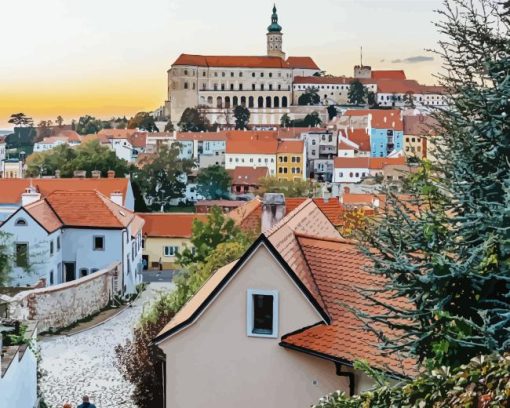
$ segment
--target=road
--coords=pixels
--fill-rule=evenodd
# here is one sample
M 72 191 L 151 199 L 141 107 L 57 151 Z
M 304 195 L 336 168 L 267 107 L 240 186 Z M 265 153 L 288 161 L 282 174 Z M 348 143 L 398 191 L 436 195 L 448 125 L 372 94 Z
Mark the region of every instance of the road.
M 174 270 L 161 270 L 163 271 L 155 270 L 146 270 L 148 271 L 143 271 L 143 281 L 148 283 L 153 282 L 171 282 L 175 273 L 178 271 Z
M 93 403 L 99 408 L 137 408 L 131 401 L 130 396 L 132 389 L 131 385 L 122 378 L 119 372 L 114 366 L 115 356 L 114 347 L 132 337 L 132 331 L 144 309 L 163 292 L 171 290 L 174 286 L 168 282 L 163 283 L 159 282 L 150 284 L 132 306 L 110 320 L 99 326 L 71 336 L 56 336 L 45 338 L 40 342 L 42 360 L 41 367 L 47 373 L 41 382 L 41 388 L 45 400 L 51 407 L 58 408 L 62 407 L 64 403 L 69 402 L 74 407 L 81 403 L 82 395 L 89 395 Z

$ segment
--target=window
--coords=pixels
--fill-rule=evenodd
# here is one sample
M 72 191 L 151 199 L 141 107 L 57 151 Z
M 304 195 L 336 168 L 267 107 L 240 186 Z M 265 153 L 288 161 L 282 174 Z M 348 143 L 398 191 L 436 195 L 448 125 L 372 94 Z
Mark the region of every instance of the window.
M 176 246 L 164 246 L 164 256 L 168 257 L 175 256 L 178 252 L 178 247 Z
M 100 269 L 96 268 L 92 268 L 91 271 L 91 273 L 94 273 L 98 271 Z
M 15 225 L 18 226 L 27 226 L 27 222 L 26 220 L 22 218 L 18 218 L 15 222 Z
M 57 243 L 57 251 L 60 251 L 61 247 L 61 245 L 60 236 L 58 236 L 56 241 Z
M 141 242 L 142 249 L 145 249 L 145 239 L 142 239 Z
M 98 250 L 104 250 L 105 248 L 105 240 L 104 236 L 94 236 L 93 239 L 93 250 L 97 251 Z
M 248 289 L 247 294 L 247 335 L 253 337 L 261 337 L 278 338 L 278 291 L 272 291 Z
M 79 274 L 80 278 L 83 277 L 87 276 L 88 274 L 88 269 L 86 268 L 82 268 L 79 270 Z
M 53 285 L 54 283 L 54 272 L 52 271 L 51 270 L 50 275 L 49 281 L 50 285 Z
M 16 243 L 16 266 L 19 267 L 27 267 L 28 265 L 28 243 Z
M 187 81 L 186 83 L 185 81 L 184 85 L 184 89 L 188 89 L 189 86 Z
M 54 252 L 54 244 L 53 240 L 51 241 L 50 242 L 50 256 L 52 256 Z

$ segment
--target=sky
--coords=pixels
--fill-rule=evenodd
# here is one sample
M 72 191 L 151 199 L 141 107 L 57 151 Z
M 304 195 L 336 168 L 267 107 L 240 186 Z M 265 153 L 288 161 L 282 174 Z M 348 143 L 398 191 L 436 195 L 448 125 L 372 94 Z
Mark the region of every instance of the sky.
M 2 18 L 0 42 L 0 129 L 8 128 L 7 118 L 14 112 L 24 112 L 37 122 L 63 116 L 67 123 L 85 113 L 105 119 L 114 116 L 130 116 L 139 111 L 151 111 L 162 105 L 166 96 L 166 71 L 180 53 L 233 55 L 264 55 L 266 51 L 266 32 L 273 3 L 267 0 L 0 0 L 0 11 Z M 363 46 L 363 63 L 377 69 L 405 69 L 407 77 L 429 84 L 435 83 L 433 75 L 440 69 L 440 61 L 426 50 L 436 47 L 439 37 L 432 22 L 438 18 L 433 11 L 441 7 L 442 0 L 283 0 L 277 0 L 279 20 L 284 32 L 283 48 L 287 55 L 310 55 L 327 74 L 351 76 L 354 65 L 360 62 L 360 47 Z

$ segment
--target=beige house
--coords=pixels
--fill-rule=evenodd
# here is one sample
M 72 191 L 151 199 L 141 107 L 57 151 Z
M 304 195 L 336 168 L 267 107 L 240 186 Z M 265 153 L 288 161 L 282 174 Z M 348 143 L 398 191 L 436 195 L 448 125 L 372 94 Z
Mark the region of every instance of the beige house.
M 357 308 L 363 301 L 353 288 L 371 283 L 361 266 L 367 263 L 354 244 L 343 240 L 330 222 L 313 201 L 308 199 L 284 217 L 285 203 L 279 195 L 265 195 L 262 213 L 262 228 L 265 232 L 239 260 L 219 269 L 153 340 L 166 355 L 165 372 L 166 406 L 174 408 L 222 407 L 226 408 L 293 407 L 308 407 L 317 402 L 320 397 L 339 389 L 352 394 L 368 389 L 373 383 L 365 374 L 353 369 L 353 361 L 366 358 L 373 366 L 385 369 L 395 376 L 404 376 L 401 367 L 412 370 L 411 362 L 383 356 L 378 352 L 375 338 L 364 330 L 355 316 L 340 304 L 344 301 Z

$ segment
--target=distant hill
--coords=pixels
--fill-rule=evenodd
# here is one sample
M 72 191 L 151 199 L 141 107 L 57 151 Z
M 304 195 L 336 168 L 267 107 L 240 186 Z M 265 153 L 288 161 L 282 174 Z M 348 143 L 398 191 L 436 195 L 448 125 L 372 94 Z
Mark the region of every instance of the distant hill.
M 13 131 L 9 130 L 0 130 L 0 136 L 3 136 L 8 135 L 13 133 Z

